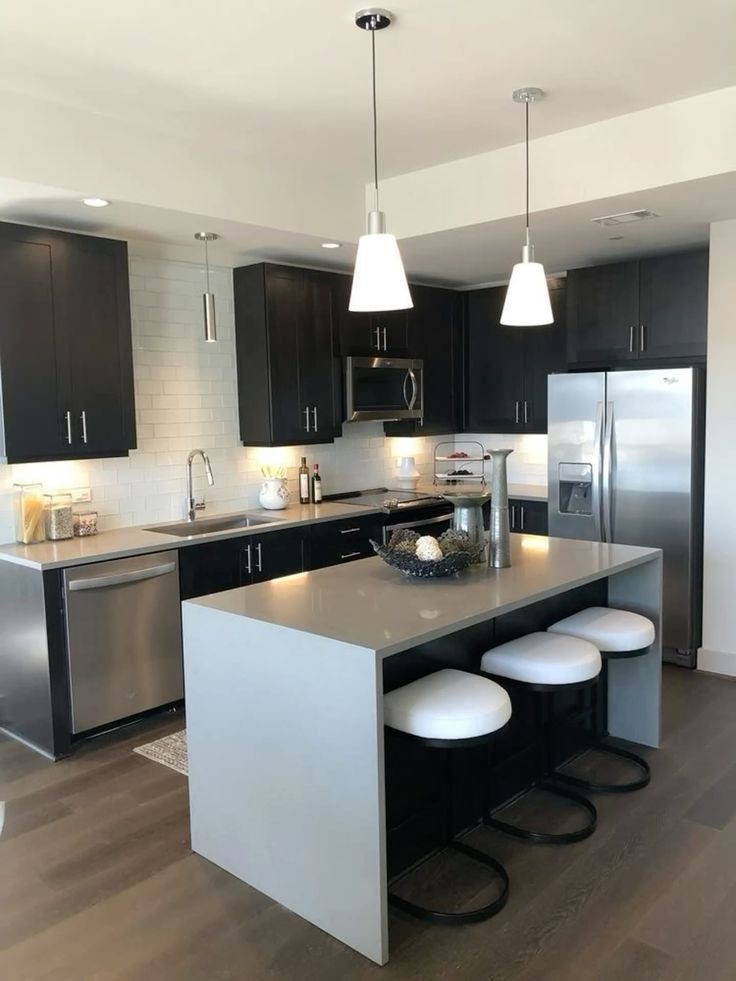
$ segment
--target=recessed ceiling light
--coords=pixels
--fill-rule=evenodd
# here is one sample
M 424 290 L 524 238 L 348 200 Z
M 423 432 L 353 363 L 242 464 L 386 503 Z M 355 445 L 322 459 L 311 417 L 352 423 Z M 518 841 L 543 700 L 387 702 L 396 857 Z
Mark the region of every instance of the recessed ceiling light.
M 83 199 L 82 203 L 88 207 L 99 208 L 105 207 L 110 205 L 110 201 L 99 197 L 91 197 Z
M 337 249 L 341 247 L 341 243 L 335 242 L 323 242 L 320 247 L 327 249 Z
M 615 235 L 613 236 L 609 236 L 609 240 L 612 241 L 619 241 L 624 239 L 624 235 Z

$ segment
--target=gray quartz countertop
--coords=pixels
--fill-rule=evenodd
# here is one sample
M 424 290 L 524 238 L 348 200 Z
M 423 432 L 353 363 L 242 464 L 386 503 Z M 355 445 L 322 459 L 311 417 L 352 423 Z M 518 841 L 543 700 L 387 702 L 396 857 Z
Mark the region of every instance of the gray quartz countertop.
M 147 525 L 102 532 L 95 536 L 29 545 L 12 544 L 0 545 L 0 560 L 22 565 L 43 571 L 171 549 L 236 537 L 267 533 L 271 531 L 338 519 L 380 513 L 378 508 L 359 507 L 333 502 L 324 502 L 319 505 L 293 505 L 282 511 L 269 511 L 258 508 L 247 509 L 231 516 L 251 515 L 259 521 L 270 522 L 246 528 L 230 528 L 215 532 L 202 532 L 202 524 L 212 518 L 225 518 L 225 515 L 210 510 L 192 523 L 192 536 L 183 537 L 147 530 Z M 167 523 L 172 525 L 181 524 L 180 521 Z M 165 530 L 166 524 L 156 525 Z
M 456 577 L 420 580 L 409 578 L 374 558 L 296 575 L 185 602 L 247 619 L 261 621 L 355 645 L 386 656 L 445 635 L 548 597 L 659 558 L 659 549 L 512 534 L 513 565 L 500 571 L 478 564 Z

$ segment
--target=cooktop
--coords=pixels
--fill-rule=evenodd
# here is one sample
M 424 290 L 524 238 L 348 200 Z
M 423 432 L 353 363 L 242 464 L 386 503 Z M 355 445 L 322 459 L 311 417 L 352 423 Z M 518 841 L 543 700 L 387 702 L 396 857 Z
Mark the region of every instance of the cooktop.
M 379 507 L 386 511 L 393 511 L 434 506 L 443 501 L 439 495 L 431 495 L 401 490 L 392 490 L 385 487 L 326 496 L 325 499 L 358 506 L 373 507 Z

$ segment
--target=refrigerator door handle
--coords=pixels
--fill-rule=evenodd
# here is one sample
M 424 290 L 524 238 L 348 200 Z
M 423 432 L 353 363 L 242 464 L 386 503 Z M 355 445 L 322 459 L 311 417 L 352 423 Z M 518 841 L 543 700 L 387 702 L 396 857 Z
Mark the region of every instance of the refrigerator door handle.
M 612 543 L 612 492 L 613 440 L 614 410 L 614 403 L 607 402 L 605 431 L 603 443 L 603 462 L 602 483 L 603 505 L 603 519 L 604 541 Z
M 594 456 L 592 498 L 591 504 L 595 526 L 596 540 L 603 541 L 602 522 L 602 508 L 601 493 L 604 426 L 604 402 L 597 402 L 594 441 Z

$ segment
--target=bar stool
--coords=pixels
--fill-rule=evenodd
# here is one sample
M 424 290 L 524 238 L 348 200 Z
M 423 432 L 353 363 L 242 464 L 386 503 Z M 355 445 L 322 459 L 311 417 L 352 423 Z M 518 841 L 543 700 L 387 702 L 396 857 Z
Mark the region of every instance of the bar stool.
M 585 797 L 558 785 L 555 770 L 553 700 L 556 692 L 582 689 L 594 686 L 601 670 L 601 657 L 597 648 L 585 640 L 541 632 L 535 632 L 489 650 L 481 658 L 481 671 L 486 674 L 519 682 L 535 694 L 535 740 L 538 754 L 537 771 L 533 784 L 519 798 L 536 788 L 571 802 L 587 813 L 588 821 L 582 828 L 570 832 L 556 833 L 536 832 L 497 818 L 492 814 L 486 815 L 485 824 L 531 843 L 567 844 L 583 840 L 592 834 L 597 824 L 597 808 Z
M 601 678 L 607 682 L 609 660 L 645 656 L 655 639 L 655 628 L 652 622 L 640 614 L 613 608 L 591 607 L 557 622 L 548 628 L 549 632 L 583 639 L 595 645 L 600 651 L 603 661 Z M 650 765 L 638 754 L 606 744 L 598 735 L 598 698 L 594 695 L 592 705 L 593 729 L 596 735 L 590 748 L 625 760 L 634 764 L 642 774 L 640 778 L 626 783 L 600 783 L 579 778 L 569 774 L 555 773 L 556 778 L 570 784 L 593 792 L 610 793 L 625 793 L 641 789 L 649 784 L 651 777 Z
M 501 882 L 502 892 L 493 902 L 470 911 L 457 913 L 431 909 L 418 905 L 390 892 L 388 898 L 392 905 L 418 918 L 432 922 L 456 925 L 486 920 L 501 910 L 508 899 L 509 879 L 506 870 L 498 861 L 457 839 L 454 835 L 451 786 L 453 750 L 487 743 L 508 721 L 511 715 L 511 704 L 507 692 L 500 686 L 477 675 L 453 669 L 442 669 L 384 695 L 384 719 L 385 725 L 421 742 L 425 746 L 445 751 L 446 846 L 494 870 Z

